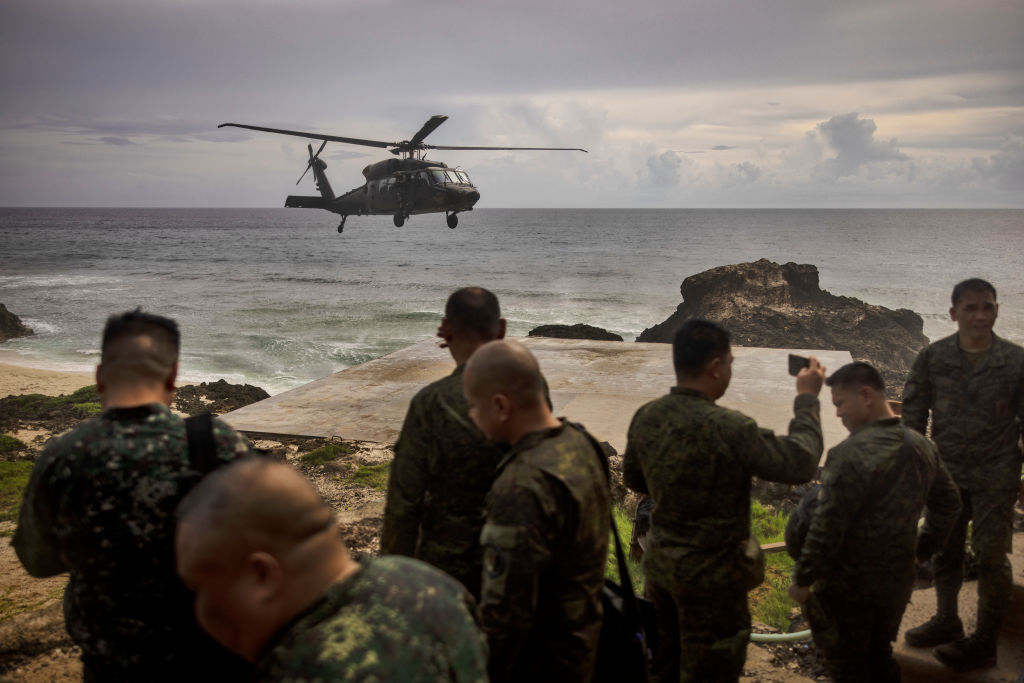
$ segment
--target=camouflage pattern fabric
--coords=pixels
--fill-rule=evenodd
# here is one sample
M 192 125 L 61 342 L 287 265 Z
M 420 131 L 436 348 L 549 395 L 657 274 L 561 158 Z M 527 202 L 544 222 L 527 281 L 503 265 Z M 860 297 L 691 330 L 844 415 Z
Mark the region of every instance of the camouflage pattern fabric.
M 934 444 L 919 433 L 904 427 L 898 417 L 873 421 L 853 430 L 848 438 L 830 450 L 818 494 L 818 503 L 794 572 L 794 581 L 801 586 L 813 586 L 821 610 L 807 609 L 815 639 L 836 681 L 899 680 L 898 669 L 891 655 L 891 647 L 913 588 L 916 551 L 926 557 L 942 546 L 960 511 L 959 492 L 941 461 Z M 919 536 L 918 522 L 923 508 L 927 513 Z
M 592 678 L 602 620 L 601 595 L 610 529 L 611 497 L 602 461 L 585 432 L 564 422 L 561 426 L 528 434 L 515 445 L 498 467 L 502 470 L 487 499 L 487 516 L 480 540 L 484 550 L 484 569 L 480 612 L 491 650 L 490 672 L 492 681 L 517 681 L 540 680 L 589 682 Z
M 411 402 L 396 445 L 390 475 L 381 541 L 381 553 L 415 557 L 443 570 L 462 582 L 474 596 L 479 596 L 481 564 L 480 532 L 483 526 L 483 513 L 486 495 L 497 474 L 497 465 L 503 453 L 477 429 L 468 416 L 468 405 L 462 390 L 463 365 L 459 365 L 452 374 L 420 390 Z
M 49 442 L 35 464 L 23 501 L 13 545 L 25 568 L 36 577 L 71 572 L 63 603 L 66 625 L 71 638 L 82 648 L 86 680 L 214 680 L 241 663 L 201 632 L 192 615 L 192 598 L 175 574 L 173 539 L 177 503 L 202 477 L 189 462 L 184 421 L 163 405 L 153 404 L 132 408 L 114 408 Z M 225 463 L 250 454 L 248 442 L 220 420 L 213 420 L 217 458 Z
M 487 648 L 485 639 L 475 620 L 473 600 L 462 585 L 422 562 L 402 557 L 363 558 L 359 572 L 330 587 L 324 596 L 280 633 L 259 661 L 257 680 L 270 682 L 357 681 L 368 683 L 399 681 L 404 683 L 487 682 Z
M 849 595 L 832 592 L 812 592 L 804 609 L 811 627 L 815 644 L 823 657 L 826 670 L 834 683 L 898 683 L 901 679 L 899 666 L 892 656 L 892 641 L 896 635 L 911 591 L 907 589 L 906 599 L 885 603 L 861 602 Z
M 674 387 L 668 395 L 640 407 L 631 422 L 623 466 L 624 482 L 628 488 L 650 495 L 656 502 L 643 566 L 646 579 L 660 589 L 663 598 L 655 609 L 679 615 L 680 648 L 660 651 L 654 663 L 655 680 L 669 680 L 677 669 L 686 681 L 687 671 L 718 671 L 730 681 L 730 671 L 742 670 L 746 648 L 728 646 L 749 634 L 750 622 L 744 594 L 757 580 L 758 558 L 749 556 L 751 476 L 788 483 L 806 483 L 814 474 L 823 448 L 818 398 L 808 395 L 797 395 L 787 437 L 759 428 L 755 421 L 739 412 L 719 406 L 701 392 Z M 708 614 L 718 608 L 722 614 Z
M 1020 437 L 1024 428 L 1024 348 L 996 336 L 987 356 L 973 370 L 959 348 L 957 335 L 953 334 L 930 345 L 921 351 L 914 363 L 904 388 L 902 412 L 904 424 L 924 435 L 931 416 L 931 437 L 937 445 L 943 461 L 960 488 L 979 491 L 995 488 L 1018 488 L 1021 463 Z
M 856 595 L 860 601 L 886 603 L 908 596 L 914 580 L 915 552 L 919 541 L 923 556 L 929 556 L 943 545 L 960 511 L 960 497 L 952 478 L 941 462 L 934 444 L 915 430 L 906 430 L 898 417 L 870 422 L 852 431 L 848 438 L 829 451 L 818 495 L 818 507 L 812 519 L 794 573 L 795 583 L 837 593 Z M 918 520 L 927 505 L 925 523 L 918 542 Z M 903 448 L 905 435 L 909 443 Z
M 996 336 L 988 353 L 973 368 L 959 347 L 956 333 L 921 350 L 908 377 L 903 396 L 903 420 L 906 425 L 924 434 L 931 417 L 931 435 L 939 449 L 940 455 L 960 490 L 965 506 L 945 546 L 936 558 L 935 583 L 940 602 L 955 605 L 963 575 L 964 544 L 967 521 L 973 520 L 972 547 L 977 557 L 979 611 L 1000 615 L 1009 610 L 1013 574 L 1007 554 L 1011 551 L 1013 504 L 1019 485 L 1022 452 L 1018 441 L 1024 428 L 1024 348 Z

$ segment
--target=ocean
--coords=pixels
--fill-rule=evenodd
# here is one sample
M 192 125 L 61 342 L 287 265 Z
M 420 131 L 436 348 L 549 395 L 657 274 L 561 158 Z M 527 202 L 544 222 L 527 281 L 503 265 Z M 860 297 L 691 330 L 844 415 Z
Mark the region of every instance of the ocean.
M 685 277 L 716 266 L 765 258 L 817 265 L 824 290 L 892 308 L 907 307 L 923 316 L 925 333 L 932 341 L 955 331 L 947 312 L 952 284 L 972 275 L 989 279 L 999 292 L 998 334 L 1024 344 L 1024 210 L 677 210 L 485 209 L 463 214 L 458 229 L 448 230 L 441 215 L 414 216 L 403 228 L 394 228 L 389 217 L 352 217 L 340 236 L 335 216 L 312 210 L 264 209 L 0 209 L 0 300 L 37 334 L 0 344 L 0 361 L 44 368 L 92 371 L 99 357 L 99 333 L 108 314 L 138 307 L 178 319 L 184 336 L 180 375 L 185 382 L 219 379 L 255 384 L 277 393 L 434 336 L 446 296 L 461 285 L 484 285 L 498 295 L 512 335 L 523 335 L 541 323 L 585 323 L 609 329 L 629 340 L 670 315 L 681 301 L 679 286 Z

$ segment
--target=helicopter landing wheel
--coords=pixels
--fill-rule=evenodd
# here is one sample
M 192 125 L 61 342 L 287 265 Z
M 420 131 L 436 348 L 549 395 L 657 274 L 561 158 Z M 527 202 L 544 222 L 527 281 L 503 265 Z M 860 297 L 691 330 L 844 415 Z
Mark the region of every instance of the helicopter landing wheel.
M 458 213 L 453 212 L 446 214 L 446 220 L 447 224 L 450 229 L 455 229 L 458 225 L 459 220 L 457 214 Z
M 405 216 L 399 213 L 396 213 L 393 218 L 394 225 L 399 228 L 403 226 L 405 222 Z
M 337 233 L 342 233 L 344 229 L 346 217 L 343 216 L 340 223 L 337 228 Z

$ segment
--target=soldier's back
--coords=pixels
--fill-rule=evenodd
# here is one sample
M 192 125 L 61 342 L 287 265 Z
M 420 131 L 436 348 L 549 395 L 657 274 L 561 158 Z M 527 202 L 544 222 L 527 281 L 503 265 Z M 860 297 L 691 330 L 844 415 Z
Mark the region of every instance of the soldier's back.
M 198 629 L 191 611 L 191 597 L 175 574 L 173 543 L 176 505 L 202 475 L 189 462 L 184 422 L 164 406 L 153 404 L 136 408 L 110 409 L 49 444 L 34 467 L 14 544 L 27 566 L 40 556 L 56 554 L 71 576 L 65 595 L 65 620 L 70 635 L 83 649 L 83 660 L 89 670 L 105 671 L 105 677 L 121 678 L 147 671 L 145 677 L 173 676 L 197 656 L 210 656 L 211 641 Z M 227 462 L 250 453 L 246 441 L 220 421 L 213 422 L 218 459 Z
M 287 628 L 258 665 L 258 680 L 267 681 L 281 680 L 451 682 L 487 681 L 486 642 L 473 617 L 472 600 L 462 585 L 428 565 L 409 558 L 392 556 L 363 559 L 358 573 L 329 588 L 323 597 Z

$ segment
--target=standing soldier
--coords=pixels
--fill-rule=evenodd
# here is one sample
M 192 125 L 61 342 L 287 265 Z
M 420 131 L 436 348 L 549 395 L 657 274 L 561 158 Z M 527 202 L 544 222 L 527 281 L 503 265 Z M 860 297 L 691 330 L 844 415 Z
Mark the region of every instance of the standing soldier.
M 937 647 L 934 654 L 944 665 L 963 671 L 996 666 L 998 630 L 1011 605 L 1012 571 L 1007 554 L 1011 551 L 1013 510 L 1021 468 L 1021 449 L 1019 443 L 1024 422 L 1024 348 L 996 336 L 992 330 L 999 310 L 994 287 L 982 279 L 968 279 L 954 286 L 950 314 L 959 331 L 932 344 L 919 353 L 904 388 L 902 415 L 906 425 L 924 434 L 931 416 L 931 435 L 944 462 L 960 490 L 963 508 L 952 532 L 935 559 L 935 584 L 938 607 L 936 617 L 904 634 L 908 644 L 915 647 Z M 978 580 L 978 616 L 976 631 L 966 639 L 958 613 L 958 595 L 963 581 L 966 529 L 969 521 L 973 522 L 971 544 L 977 558 Z
M 750 532 L 750 478 L 755 475 L 771 481 L 802 483 L 813 477 L 823 448 L 818 397 L 825 371 L 813 357 L 796 379 L 797 396 L 788 436 L 778 437 L 743 414 L 714 404 L 730 384 L 733 360 L 728 332 L 714 323 L 691 319 L 677 331 L 672 345 L 677 384 L 668 395 L 642 406 L 631 421 L 624 461 L 624 482 L 628 488 L 651 495 L 655 502 L 648 549 L 643 557 L 648 596 L 655 603 L 660 645 L 653 666 L 653 679 L 664 682 L 736 682 L 743 668 L 750 631 L 747 592 L 763 581 L 763 557 Z
M 245 664 L 205 636 L 194 621 L 191 596 L 175 574 L 173 549 L 176 505 L 203 475 L 199 454 L 189 452 L 185 422 L 169 410 L 175 388 L 180 338 L 175 321 L 138 310 L 109 318 L 103 332 L 101 361 L 95 377 L 104 408 L 100 416 L 49 442 L 35 464 L 24 498 L 13 543 L 20 560 L 32 576 L 44 577 L 71 572 L 64 599 L 65 624 L 72 639 L 81 647 L 85 681 L 210 681 L 242 679 L 246 673 Z M 212 422 L 215 467 L 251 453 L 247 441 L 218 419 Z
M 448 299 L 438 333 L 457 365 L 452 373 L 420 390 L 412 399 L 396 445 L 390 475 L 381 542 L 381 553 L 415 557 L 436 566 L 462 582 L 474 596 L 479 596 L 481 565 L 480 535 L 485 497 L 497 473 L 495 468 L 502 454 L 471 422 L 462 388 L 465 363 L 481 344 L 504 337 L 505 325 L 496 296 L 484 288 L 470 287 L 457 290 Z
M 818 496 L 818 504 L 796 565 L 790 594 L 798 603 L 807 603 L 813 583 L 815 605 L 807 611 L 816 642 L 835 682 L 899 683 L 900 673 L 891 648 L 913 588 L 915 573 L 915 543 L 918 556 L 926 558 L 940 548 L 960 510 L 958 491 L 932 443 L 919 433 L 904 427 L 889 406 L 882 377 L 868 363 L 854 362 L 839 369 L 828 380 L 837 414 L 851 435 L 829 452 Z M 918 520 L 926 505 L 925 525 L 918 536 Z
M 602 453 L 583 429 L 554 417 L 545 398 L 545 384 L 537 362 L 526 348 L 515 342 L 495 341 L 480 348 L 467 363 L 464 386 L 472 419 L 486 436 L 512 446 L 499 465 L 500 473 L 487 497 L 486 522 L 480 538 L 485 552 L 480 612 L 491 650 L 490 671 L 491 681 L 551 681 L 588 683 L 592 680 L 602 622 L 601 595 L 610 529 L 611 497 Z

